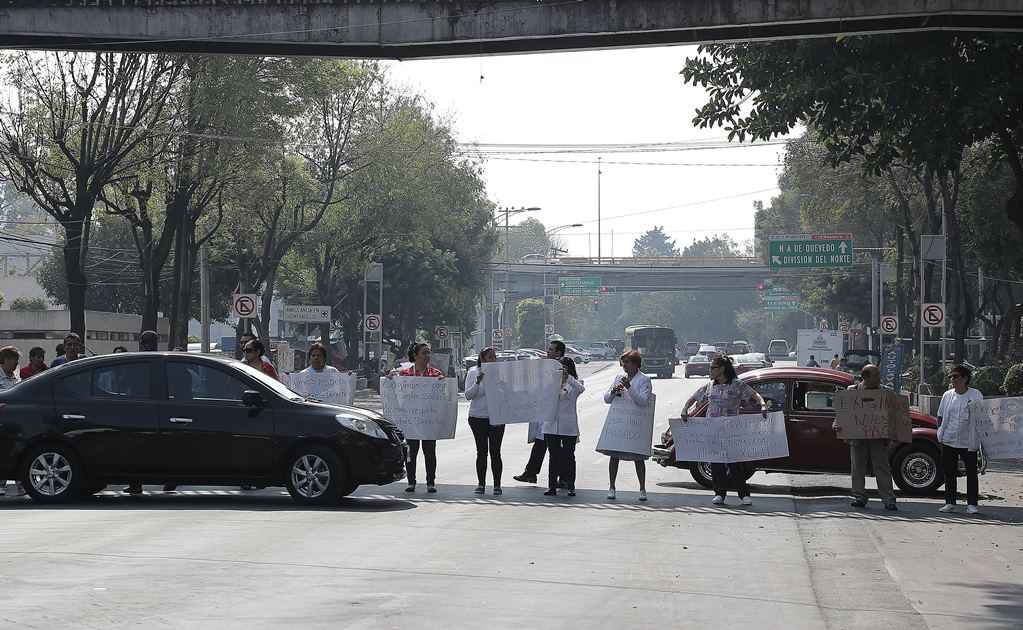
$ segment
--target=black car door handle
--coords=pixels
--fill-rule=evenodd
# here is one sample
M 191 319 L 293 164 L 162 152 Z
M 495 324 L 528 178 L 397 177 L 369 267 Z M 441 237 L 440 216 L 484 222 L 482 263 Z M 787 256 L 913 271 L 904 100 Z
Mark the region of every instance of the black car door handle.
M 82 415 L 70 414 L 63 414 L 61 419 L 65 420 L 82 421 L 86 420 L 86 416 Z
M 183 424 L 189 424 L 193 422 L 193 419 L 189 418 L 179 417 L 173 417 L 168 420 L 172 423 Z

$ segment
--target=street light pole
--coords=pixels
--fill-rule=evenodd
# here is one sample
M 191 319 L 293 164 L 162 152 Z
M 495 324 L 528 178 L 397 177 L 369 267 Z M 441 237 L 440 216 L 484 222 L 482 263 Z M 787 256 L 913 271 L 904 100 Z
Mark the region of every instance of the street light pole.
M 521 207 L 519 208 L 498 208 L 498 214 L 504 214 L 505 240 L 505 269 L 504 288 L 502 289 L 501 312 L 500 310 L 499 325 L 500 329 L 504 329 L 505 314 L 509 284 L 509 268 L 510 264 L 509 243 L 509 234 L 510 230 L 509 219 L 510 215 L 528 212 L 539 211 L 540 207 Z
M 597 211 L 598 215 L 597 222 L 597 227 L 598 265 L 601 261 L 601 181 L 602 172 L 601 169 L 601 157 L 598 156 L 598 170 L 597 193 Z
M 548 317 L 547 300 L 548 293 L 547 276 L 548 252 L 554 252 L 555 248 L 552 244 L 549 248 L 545 248 L 543 264 L 544 264 L 543 279 L 543 294 L 544 298 L 543 302 L 544 320 L 544 338 L 546 342 L 546 328 L 549 323 L 553 325 L 553 314 L 554 292 L 550 291 L 551 299 L 551 318 Z M 558 226 L 546 231 L 545 234 L 549 242 L 551 236 L 562 229 L 582 227 L 581 223 L 570 224 Z

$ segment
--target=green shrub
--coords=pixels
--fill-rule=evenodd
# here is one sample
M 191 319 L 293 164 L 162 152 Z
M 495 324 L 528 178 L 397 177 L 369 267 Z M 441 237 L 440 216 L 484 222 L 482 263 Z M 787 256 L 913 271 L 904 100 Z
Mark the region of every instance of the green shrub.
M 986 397 L 1003 395 L 1002 387 L 1008 370 L 1002 367 L 994 366 L 982 369 L 975 375 L 971 381 L 971 386 L 977 389 Z
M 1018 363 L 1011 366 L 1006 373 L 1002 386 L 1004 391 L 1007 396 L 1023 396 L 1023 364 Z
M 9 310 L 16 311 L 42 311 L 47 310 L 47 303 L 45 299 L 41 298 L 25 298 L 16 298 L 10 302 Z

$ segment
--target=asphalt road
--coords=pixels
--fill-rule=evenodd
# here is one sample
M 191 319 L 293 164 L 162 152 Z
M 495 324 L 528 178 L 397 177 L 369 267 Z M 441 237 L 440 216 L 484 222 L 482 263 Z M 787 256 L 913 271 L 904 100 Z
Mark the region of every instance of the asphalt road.
M 694 483 L 687 472 L 648 464 L 649 502 L 639 503 L 632 464 L 622 463 L 616 501 L 606 501 L 607 459 L 593 450 L 606 410 L 600 397 L 616 370 L 609 363 L 596 363 L 580 369 L 587 388 L 579 403 L 583 439 L 578 448 L 578 497 L 543 497 L 543 487 L 514 482 L 528 456 L 525 426 L 509 426 L 504 443 L 504 496 L 475 496 L 474 447 L 467 425 L 460 426 L 456 439 L 439 443 L 438 494 L 404 493 L 404 484 L 363 488 L 332 509 L 296 507 L 280 488 L 248 493 L 232 489 L 190 488 L 167 495 L 147 486 L 147 495 L 134 498 L 110 491 L 86 504 L 43 508 L 26 499 L 0 498 L 0 628 L 512 628 L 880 628 L 1019 628 L 1023 614 L 1023 496 L 1019 463 L 996 464 L 981 480 L 983 515 L 939 514 L 940 499 L 899 497 L 899 513 L 850 508 L 847 477 L 758 474 L 751 479 L 754 506 L 711 506 L 711 492 Z M 654 381 L 660 429 L 699 383 L 679 377 Z

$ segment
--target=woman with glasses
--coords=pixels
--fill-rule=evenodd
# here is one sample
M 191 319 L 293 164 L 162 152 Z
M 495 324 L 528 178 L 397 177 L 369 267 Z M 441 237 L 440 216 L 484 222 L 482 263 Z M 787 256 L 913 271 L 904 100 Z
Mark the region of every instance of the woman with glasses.
M 969 403 L 976 400 L 983 400 L 983 395 L 978 390 L 969 387 L 972 375 L 969 369 L 962 365 L 956 365 L 951 372 L 952 388 L 943 394 L 937 413 L 939 427 L 937 436 L 941 446 L 941 455 L 945 488 L 945 505 L 938 510 L 944 513 L 954 512 L 956 508 L 958 460 L 962 458 L 966 466 L 967 489 L 967 513 L 972 514 L 979 514 L 978 502 L 979 496 L 978 464 L 979 436 L 975 418 L 971 418 Z
M 621 354 L 620 361 L 623 371 L 618 373 L 612 381 L 613 385 L 604 393 L 604 402 L 610 405 L 616 397 L 627 396 L 639 407 L 645 407 L 652 393 L 652 384 L 648 376 L 641 372 L 642 356 L 640 352 L 632 350 Z M 634 461 L 640 489 L 638 500 L 647 501 L 645 486 L 645 461 L 648 457 L 643 455 L 611 450 L 601 450 L 602 454 L 609 456 L 609 488 L 606 499 L 616 499 L 616 480 L 620 461 Z
M 280 378 L 273 364 L 262 359 L 265 349 L 264 345 L 257 339 L 252 339 L 243 346 L 244 356 L 242 360 L 245 364 L 266 374 L 276 379 Z
M 427 493 L 436 493 L 435 478 L 437 462 L 436 455 L 436 446 L 437 440 L 428 440 L 408 439 L 409 455 L 407 466 L 407 477 L 408 483 L 405 492 L 415 492 L 417 481 L 416 477 L 418 453 L 422 444 L 426 468 Z M 446 378 L 442 372 L 429 364 L 431 353 L 429 345 L 425 343 L 413 343 L 408 352 L 408 358 L 414 365 L 397 372 L 397 376 L 415 376 L 432 377 L 440 379 Z
M 759 404 L 762 415 L 766 418 L 768 409 L 762 397 L 747 384 L 738 379 L 734 367 L 726 355 L 716 355 L 710 365 L 710 382 L 702 387 L 687 400 L 683 407 L 681 418 L 684 423 L 688 420 L 688 412 L 695 403 L 708 402 L 706 417 L 710 418 L 738 416 L 743 402 L 749 400 Z M 723 506 L 728 487 L 728 476 L 729 472 L 743 505 L 752 505 L 752 499 L 746 481 L 745 469 L 742 463 L 711 463 L 713 488 L 715 494 L 712 503 Z
M 504 465 L 501 456 L 501 448 L 506 425 L 491 425 L 490 423 L 484 384 L 484 374 L 481 367 L 483 363 L 496 362 L 496 351 L 491 347 L 486 347 L 479 353 L 477 366 L 470 369 L 466 377 L 465 398 L 470 401 L 468 422 L 473 433 L 476 446 L 476 470 L 478 481 L 474 494 L 484 494 L 488 453 L 490 457 L 494 484 L 493 495 L 502 495 L 501 480 Z

